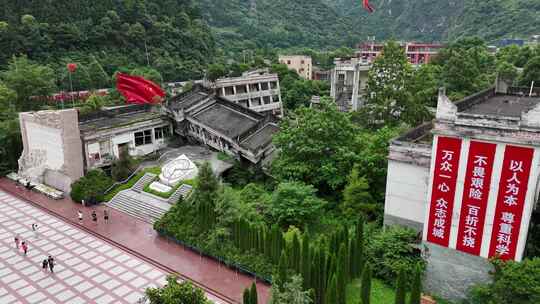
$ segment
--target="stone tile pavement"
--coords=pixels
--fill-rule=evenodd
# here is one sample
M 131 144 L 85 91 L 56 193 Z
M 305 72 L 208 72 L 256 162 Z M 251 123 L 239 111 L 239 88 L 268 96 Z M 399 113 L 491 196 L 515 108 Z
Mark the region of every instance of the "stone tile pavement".
M 105 304 L 109 303 L 130 304 L 136 303 L 142 296 L 147 287 L 162 286 L 165 282 L 166 272 L 96 237 L 0 190 L 0 304 L 29 303 L 47 304 L 52 303 L 90 303 Z M 54 274 L 41 268 L 41 261 L 50 254 L 55 258 Z M 20 249 L 16 249 L 14 239 L 15 235 L 28 243 L 28 252 L 26 256 Z M 214 303 L 225 303 L 212 296 L 207 295 Z M 31 226 L 34 222 L 38 227 L 37 232 L 33 232 Z

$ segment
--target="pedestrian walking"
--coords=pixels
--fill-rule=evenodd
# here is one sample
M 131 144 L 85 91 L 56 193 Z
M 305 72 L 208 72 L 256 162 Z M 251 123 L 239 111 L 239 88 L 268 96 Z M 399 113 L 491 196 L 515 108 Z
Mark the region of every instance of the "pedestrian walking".
M 104 212 L 104 219 L 105 223 L 108 223 L 109 218 L 109 214 L 107 210 L 102 211 Z
M 37 240 L 38 236 L 38 225 L 34 223 L 32 225 L 32 229 L 34 233 L 34 238 L 36 238 Z
M 80 222 L 82 222 L 83 218 L 83 214 L 79 209 L 78 214 L 79 223 Z
M 21 247 L 24 253 L 25 256 L 27 253 L 28 247 L 26 242 L 24 240 L 21 244 Z
M 16 245 L 16 249 L 19 249 L 19 245 L 20 241 L 18 236 L 17 235 L 14 239 L 15 245 Z
M 95 210 L 93 210 L 91 215 L 92 217 L 92 221 L 94 221 L 97 225 L 97 215 Z
M 54 265 L 54 258 L 50 255 L 49 255 L 47 260 L 49 268 L 52 273 L 55 271 L 53 271 Z
M 42 262 L 42 269 L 47 270 L 48 266 L 48 260 L 46 259 L 45 258 Z
M 85 202 L 85 201 L 83 198 L 81 201 L 83 207 L 86 207 Z

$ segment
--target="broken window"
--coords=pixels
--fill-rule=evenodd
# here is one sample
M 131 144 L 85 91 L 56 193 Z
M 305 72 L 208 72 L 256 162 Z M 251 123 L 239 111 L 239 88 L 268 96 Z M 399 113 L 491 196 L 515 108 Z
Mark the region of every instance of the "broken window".
M 276 89 L 277 87 L 277 82 L 273 81 L 274 82 L 270 82 L 270 85 L 271 89 Z
M 269 90 L 269 84 L 267 82 L 263 82 L 262 84 L 261 82 L 261 90 L 265 91 L 268 90 Z
M 264 96 L 263 99 L 264 104 L 269 104 L 271 103 L 271 99 L 270 96 Z
M 261 98 L 259 97 L 255 98 L 254 97 L 251 101 L 251 105 L 252 107 L 256 106 L 260 106 L 261 104 Z
M 259 87 L 258 84 L 250 84 L 250 90 L 251 92 L 255 92 L 259 91 Z
M 145 131 L 137 132 L 135 134 L 135 146 L 140 146 L 150 144 L 152 144 L 152 130 L 143 130 Z

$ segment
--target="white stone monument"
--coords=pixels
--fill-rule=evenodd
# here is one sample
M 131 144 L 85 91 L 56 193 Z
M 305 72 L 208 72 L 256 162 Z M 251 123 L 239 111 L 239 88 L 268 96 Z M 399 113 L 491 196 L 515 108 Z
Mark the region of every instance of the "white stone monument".
M 187 180 L 195 178 L 198 174 L 198 169 L 194 163 L 184 154 L 177 158 L 172 160 L 164 165 L 161 173 L 159 176 L 159 181 L 153 182 L 150 186 L 151 189 L 160 192 L 164 193 L 170 191 L 183 180 Z

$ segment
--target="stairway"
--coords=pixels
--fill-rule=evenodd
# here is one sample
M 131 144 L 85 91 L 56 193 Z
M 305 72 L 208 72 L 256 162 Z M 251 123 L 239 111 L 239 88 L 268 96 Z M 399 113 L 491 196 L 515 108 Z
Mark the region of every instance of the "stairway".
M 173 204 L 177 203 L 181 195 L 184 198 L 188 197 L 187 196 L 191 191 L 193 187 L 189 185 L 185 184 L 182 184 L 170 197 L 167 201 L 171 204 Z
M 169 204 L 159 201 L 154 198 L 143 193 L 138 193 L 131 190 L 125 190 L 120 192 L 109 202 L 105 205 L 118 210 L 121 211 L 148 223 L 152 224 L 164 215 L 170 207 Z
M 133 185 L 134 186 L 130 189 L 137 192 L 142 192 L 145 186 L 152 182 L 156 177 L 156 175 L 151 173 L 146 173 Z

